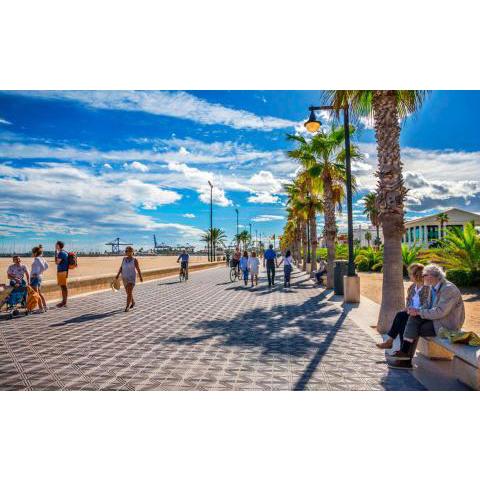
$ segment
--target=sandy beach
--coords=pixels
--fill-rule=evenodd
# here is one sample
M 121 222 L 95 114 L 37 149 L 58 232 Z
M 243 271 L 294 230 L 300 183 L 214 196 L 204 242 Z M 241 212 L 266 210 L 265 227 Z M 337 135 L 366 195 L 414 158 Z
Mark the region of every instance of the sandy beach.
M 78 278 L 86 276 L 114 273 L 118 272 L 123 256 L 107 256 L 103 257 L 78 257 L 78 268 L 69 271 L 69 278 Z M 176 265 L 177 256 L 137 256 L 141 268 L 146 270 L 166 267 L 170 267 Z M 6 273 L 8 266 L 12 264 L 12 258 L 0 258 L 0 283 L 8 282 Z M 56 271 L 53 257 L 45 257 L 48 262 L 49 266 L 48 270 L 44 273 L 44 280 L 54 280 L 56 277 Z M 208 261 L 206 256 L 190 256 L 190 263 L 199 263 Z M 22 263 L 26 265 L 30 271 L 31 264 L 33 260 L 32 258 L 22 258 Z

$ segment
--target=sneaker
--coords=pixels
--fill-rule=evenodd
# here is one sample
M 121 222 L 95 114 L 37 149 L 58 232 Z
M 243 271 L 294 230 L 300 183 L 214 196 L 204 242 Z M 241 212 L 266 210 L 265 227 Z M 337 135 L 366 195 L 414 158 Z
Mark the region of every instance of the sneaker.
M 396 351 L 396 352 L 387 355 L 389 359 L 401 361 L 411 361 L 411 357 L 407 354 L 404 353 L 400 351 Z
M 389 358 L 388 360 L 387 358 L 387 363 L 388 367 L 394 369 L 411 370 L 413 367 L 411 360 L 412 359 L 406 360 L 394 360 Z

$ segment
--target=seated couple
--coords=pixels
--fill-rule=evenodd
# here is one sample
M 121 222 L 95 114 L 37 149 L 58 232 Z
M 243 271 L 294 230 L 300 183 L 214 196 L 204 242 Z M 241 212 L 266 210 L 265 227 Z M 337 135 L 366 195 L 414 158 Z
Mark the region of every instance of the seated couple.
M 417 343 L 420 336 L 427 337 L 436 336 L 441 326 L 450 330 L 460 330 L 465 320 L 465 314 L 463 300 L 459 289 L 452 283 L 446 280 L 444 271 L 438 266 L 433 264 L 425 266 L 416 263 L 409 266 L 408 270 L 410 279 L 413 283 L 408 289 L 405 309 L 397 313 L 387 338 L 384 342 L 377 344 L 378 349 L 391 349 L 395 338 L 399 335 L 401 342 L 400 350 L 388 356 L 388 365 L 394 368 L 412 368 L 411 361 L 415 353 Z

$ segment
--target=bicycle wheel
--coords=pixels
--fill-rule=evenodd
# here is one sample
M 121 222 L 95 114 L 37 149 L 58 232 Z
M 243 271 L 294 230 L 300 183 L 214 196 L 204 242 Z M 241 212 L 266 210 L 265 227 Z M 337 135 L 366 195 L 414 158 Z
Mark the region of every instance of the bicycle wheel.
M 230 281 L 233 282 L 236 280 L 237 275 L 236 270 L 235 268 L 231 268 L 230 271 Z

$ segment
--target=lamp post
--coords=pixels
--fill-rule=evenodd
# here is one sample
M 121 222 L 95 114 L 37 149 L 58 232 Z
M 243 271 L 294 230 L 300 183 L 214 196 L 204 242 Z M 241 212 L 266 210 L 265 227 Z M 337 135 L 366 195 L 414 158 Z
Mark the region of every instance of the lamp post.
M 237 247 L 239 243 L 238 239 L 239 231 L 239 212 L 238 208 L 235 209 L 236 215 L 236 235 L 237 235 L 236 239 Z
M 310 264 L 310 271 L 311 269 L 311 242 L 310 229 L 310 225 L 309 216 L 306 223 L 307 225 L 307 264 Z M 308 205 L 310 206 L 310 192 L 307 192 L 306 196 Z
M 349 113 L 349 107 L 346 105 L 339 108 L 332 106 L 309 106 L 310 113 L 309 118 L 304 125 L 309 133 L 315 133 L 320 129 L 321 123 L 316 117 L 315 111 L 320 110 L 334 111 L 343 110 L 343 114 L 345 138 L 345 152 L 346 182 L 347 204 L 348 238 L 348 266 L 347 277 L 355 277 L 351 281 L 343 282 L 352 290 L 349 292 L 345 291 L 345 301 L 351 301 L 358 304 L 359 298 L 359 278 L 355 272 L 353 241 L 353 226 L 352 203 L 352 188 L 351 169 L 350 146 Z
M 208 182 L 211 191 L 210 198 L 210 253 L 211 251 L 210 260 L 212 263 L 215 259 L 213 236 L 213 185 L 209 179 Z
M 252 242 L 252 224 L 250 221 L 249 226 L 249 233 L 250 239 L 249 241 L 251 245 Z

